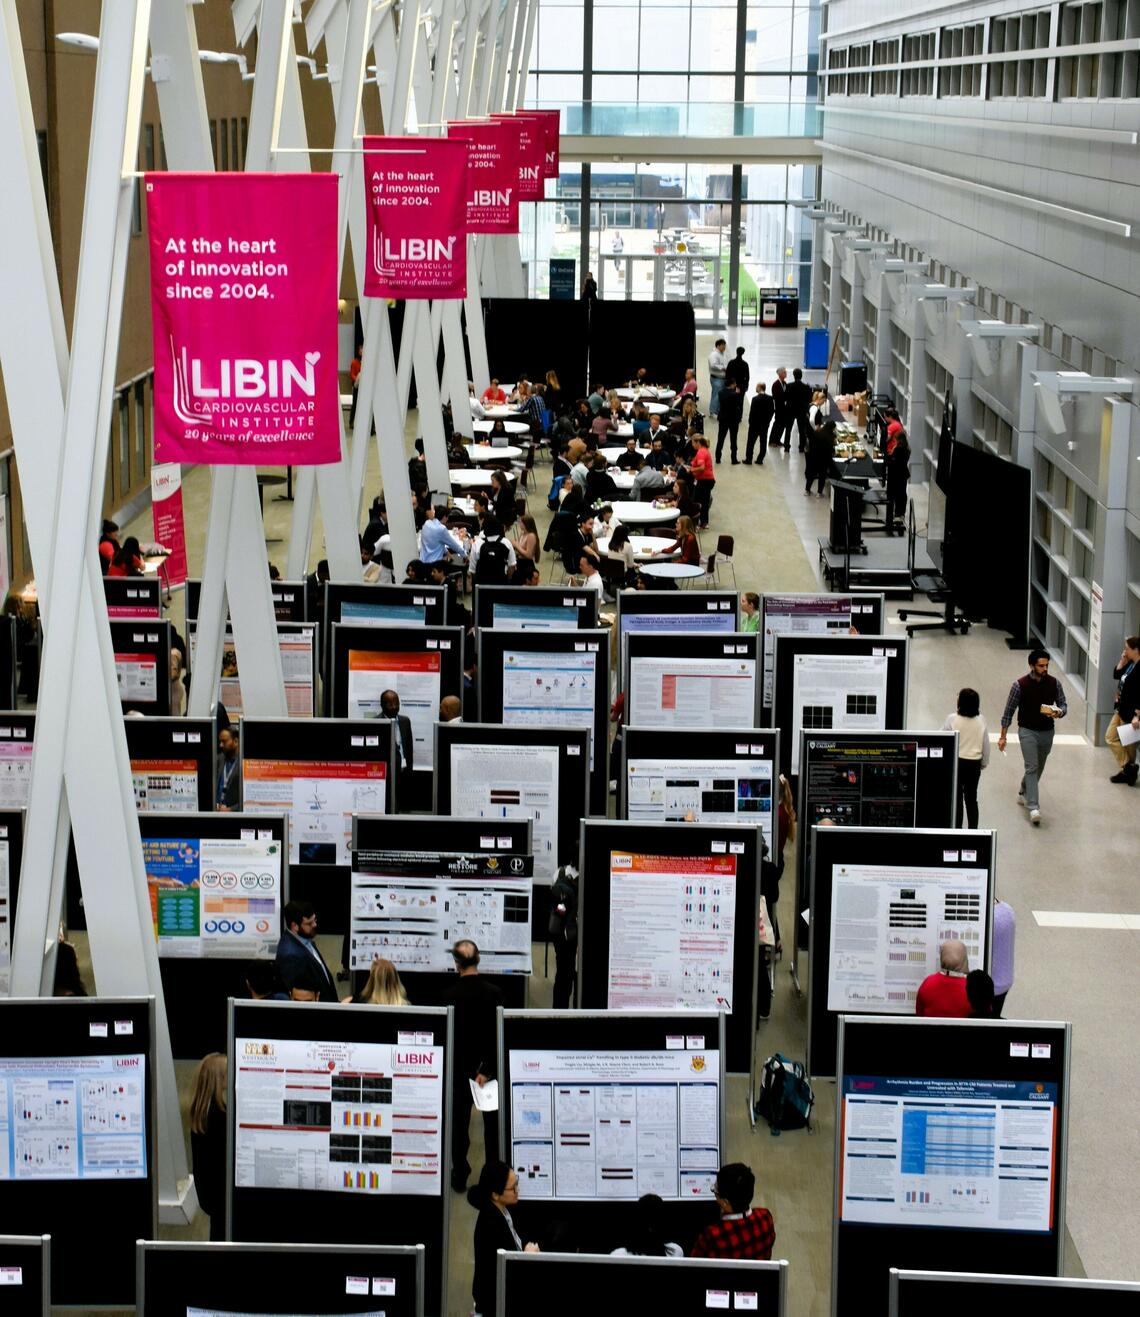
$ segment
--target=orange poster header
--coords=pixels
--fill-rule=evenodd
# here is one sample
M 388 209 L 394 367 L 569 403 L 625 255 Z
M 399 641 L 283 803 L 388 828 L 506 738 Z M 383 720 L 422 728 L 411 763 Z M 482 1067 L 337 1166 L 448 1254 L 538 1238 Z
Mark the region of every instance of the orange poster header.
M 441 655 L 437 652 L 388 652 L 349 650 L 348 659 L 348 668 L 350 672 L 439 672 L 441 668 Z

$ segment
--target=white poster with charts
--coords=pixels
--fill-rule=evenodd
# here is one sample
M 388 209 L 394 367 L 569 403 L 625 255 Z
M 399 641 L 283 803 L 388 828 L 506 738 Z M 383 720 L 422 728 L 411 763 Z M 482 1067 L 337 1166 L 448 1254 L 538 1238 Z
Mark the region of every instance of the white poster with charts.
M 800 729 L 811 731 L 849 730 L 881 730 L 885 728 L 888 661 L 897 652 L 892 647 L 888 652 L 872 655 L 795 654 L 793 668 L 792 752 L 792 774 L 799 774 Z
M 235 1081 L 234 1170 L 236 1188 L 335 1191 L 350 1193 L 439 1195 L 442 1191 L 442 1130 L 444 1050 L 441 1046 L 240 1038 L 235 1041 Z
M 535 878 L 551 880 L 558 864 L 559 748 L 555 746 L 453 744 L 451 748 L 452 814 L 458 817 L 492 820 L 531 819 Z
M 552 652 L 506 651 L 503 656 L 503 724 L 507 726 L 521 725 L 594 729 L 598 647 L 598 642 L 581 642 L 572 653 Z M 591 772 L 593 768 L 594 747 L 591 739 Z
M 836 864 L 832 866 L 831 953 L 828 981 L 828 1010 L 914 1014 L 917 991 L 925 977 L 939 970 L 939 947 L 945 940 L 958 939 L 966 945 L 970 968 L 984 968 L 985 929 L 988 877 L 987 869 L 969 866 L 939 867 Z
M 754 659 L 746 656 L 748 645 L 726 645 L 725 649 L 739 650 L 739 656 L 710 659 L 671 658 L 640 656 L 630 657 L 629 721 L 640 726 L 665 726 L 711 728 L 738 728 L 751 726 L 755 721 L 757 665 Z

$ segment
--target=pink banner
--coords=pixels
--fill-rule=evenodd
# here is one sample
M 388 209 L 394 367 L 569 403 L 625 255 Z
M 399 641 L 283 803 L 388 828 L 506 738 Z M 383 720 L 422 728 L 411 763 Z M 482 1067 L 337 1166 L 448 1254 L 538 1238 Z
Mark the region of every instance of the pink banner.
M 505 113 L 491 116 L 496 120 L 510 125 L 512 134 L 509 150 L 510 158 L 514 161 L 520 202 L 540 200 L 543 195 L 543 172 L 545 157 L 545 136 L 543 128 L 537 121 L 521 114 Z
M 151 466 L 152 519 L 155 541 L 169 551 L 165 564 L 166 588 L 170 589 L 186 581 L 188 573 L 181 484 L 181 466 L 177 463 Z
M 311 465 L 341 459 L 337 352 L 338 291 L 337 238 L 338 179 L 335 175 L 189 174 L 156 173 L 146 175 L 154 349 L 155 461 L 258 465 Z
M 469 145 L 461 139 L 364 137 L 367 192 L 368 256 L 364 291 L 367 296 L 391 299 L 418 298 L 446 299 L 466 296 L 467 263 L 466 192 Z
M 502 120 L 451 122 L 448 126 L 448 137 L 465 141 L 470 145 L 466 193 L 468 233 L 518 233 L 517 132 Z
M 561 110 L 527 110 L 522 112 L 527 118 L 539 121 L 543 129 L 543 179 L 557 179 L 559 172 L 560 131 Z

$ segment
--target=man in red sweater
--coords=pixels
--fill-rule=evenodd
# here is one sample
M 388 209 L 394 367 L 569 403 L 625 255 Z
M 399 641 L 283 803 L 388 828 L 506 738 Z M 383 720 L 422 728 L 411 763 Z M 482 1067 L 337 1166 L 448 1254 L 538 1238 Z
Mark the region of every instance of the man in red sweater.
M 721 1221 L 708 1225 L 697 1238 L 691 1252 L 691 1257 L 757 1260 L 771 1260 L 775 1239 L 774 1223 L 770 1211 L 764 1207 L 751 1209 L 756 1177 L 745 1163 L 733 1163 L 720 1167 L 713 1189 L 721 1214 Z
M 916 1015 L 949 1018 L 968 1018 L 972 1014 L 966 991 L 966 976 L 968 969 L 968 957 L 965 945 L 959 940 L 949 940 L 940 946 L 940 972 L 928 976 L 920 986 L 916 999 Z

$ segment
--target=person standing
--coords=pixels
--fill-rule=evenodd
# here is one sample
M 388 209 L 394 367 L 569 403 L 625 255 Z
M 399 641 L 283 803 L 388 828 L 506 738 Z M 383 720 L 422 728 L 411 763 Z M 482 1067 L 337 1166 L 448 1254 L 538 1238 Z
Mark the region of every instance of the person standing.
M 968 1018 L 972 1012 L 966 992 L 966 976 L 969 968 L 967 950 L 963 942 L 957 939 L 952 939 L 940 944 L 940 971 L 927 976 L 918 989 L 916 1000 L 916 1016 L 948 1018 Z
M 802 369 L 797 367 L 793 371 L 793 380 L 787 391 L 788 404 L 791 416 L 797 426 L 799 452 L 804 453 L 808 451 L 811 434 L 811 427 L 809 423 L 809 414 L 812 397 L 812 388 L 804 382 Z M 790 439 L 791 423 L 788 424 L 788 435 Z
M 551 908 L 547 933 L 555 946 L 556 972 L 553 988 L 552 1003 L 554 1009 L 570 1009 L 575 976 L 578 941 L 578 872 L 572 865 L 558 867 L 550 895 Z
M 1045 649 L 1036 648 L 1028 654 L 1029 672 L 1012 683 L 1002 716 L 998 744 L 999 751 L 1004 753 L 1008 729 L 1016 712 L 1024 771 L 1017 797 L 1018 803 L 1028 808 L 1030 822 L 1037 827 L 1041 821 L 1039 785 L 1053 742 L 1056 721 L 1067 714 L 1067 702 L 1061 682 L 1049 673 L 1049 655 Z
M 209 1217 L 209 1239 L 214 1242 L 225 1240 L 227 1059 L 223 1053 L 213 1052 L 204 1057 L 198 1068 L 190 1104 L 190 1131 L 192 1168 L 199 1207 Z
M 476 1317 L 495 1317 L 497 1310 L 498 1252 L 540 1252 L 538 1244 L 533 1242 L 523 1243 L 510 1212 L 519 1203 L 519 1177 L 515 1170 L 502 1161 L 488 1160 L 481 1173 L 478 1184 L 468 1192 L 468 1202 L 479 1212 L 474 1233 L 474 1266 L 472 1292 Z
M 772 397 L 767 393 L 765 383 L 759 382 L 751 402 L 749 412 L 746 455 L 744 460 L 746 464 L 752 464 L 754 448 L 758 442 L 759 450 L 758 465 L 764 464 L 768 446 L 768 434 L 774 411 L 774 402 Z
M 991 964 L 994 989 L 994 1002 L 993 1013 L 995 1018 L 1001 1017 L 1007 995 L 1014 982 L 1014 961 L 1016 922 L 1014 911 L 1008 903 L 994 896 Z
M 413 781 L 412 775 L 414 768 L 414 748 L 413 735 L 410 719 L 400 712 L 401 706 L 400 697 L 393 688 L 383 691 L 380 698 L 382 716 L 391 721 L 396 767 L 397 807 L 410 808 L 411 802 L 409 798 Z
M 760 617 L 759 612 L 759 595 L 754 592 L 746 592 L 741 597 L 741 618 L 740 631 L 744 633 L 758 633 Z
M 907 484 L 910 477 L 910 444 L 905 430 L 900 423 L 895 423 L 898 427 L 893 436 L 893 445 L 889 440 L 887 455 L 885 460 L 887 505 L 886 512 L 887 534 L 904 534 L 907 499 Z
M 738 1162 L 720 1167 L 712 1189 L 722 1216 L 719 1221 L 706 1226 L 698 1236 L 690 1253 L 693 1258 L 763 1260 L 771 1259 L 775 1238 L 774 1222 L 771 1212 L 765 1207 L 751 1208 L 755 1189 L 755 1177 L 750 1167 Z
M 825 421 L 822 425 L 812 431 L 806 452 L 805 469 L 805 496 L 810 496 L 812 483 L 816 483 L 819 495 L 824 496 L 824 486 L 832 471 L 834 461 L 836 428 L 833 422 Z
M 276 952 L 276 968 L 279 979 L 286 991 L 291 993 L 296 985 L 307 989 L 311 983 L 318 992 L 320 1001 L 334 1003 L 339 1001 L 333 976 L 315 943 L 318 922 L 315 909 L 310 902 L 292 900 L 287 902 L 282 912 L 283 929 Z
M 690 466 L 695 497 L 700 506 L 700 529 L 708 528 L 712 497 L 716 481 L 713 459 L 704 434 L 697 434 L 691 437 L 695 450 Z
M 1118 770 L 1109 780 L 1115 783 L 1136 785 L 1138 773 L 1136 742 L 1124 746 L 1119 735 L 1119 728 L 1126 723 L 1135 731 L 1140 731 L 1140 635 L 1126 638 L 1120 660 L 1113 674 L 1118 683 L 1114 713 L 1105 734 L 1105 741 L 1116 759 Z
M 241 809 L 242 799 L 242 785 L 239 747 L 238 728 L 231 724 L 222 728 L 218 736 L 218 748 L 222 758 L 217 781 L 215 809 L 220 812 L 237 811 Z
M 956 827 L 962 829 L 964 812 L 969 829 L 977 829 L 979 819 L 977 792 L 981 772 L 988 765 L 990 751 L 989 738 L 985 722 L 980 713 L 980 698 L 977 691 L 971 688 L 962 688 L 958 695 L 956 712 L 948 716 L 942 730 L 958 732 L 957 794 Z
M 593 275 L 592 271 L 587 271 L 582 285 L 581 296 L 581 300 L 592 301 L 597 299 L 597 285 Z
M 738 453 L 738 433 L 743 411 L 743 396 L 734 379 L 727 379 L 719 398 L 718 431 L 716 461 L 721 461 L 726 434 L 729 439 L 732 464 L 739 464 Z
M 735 357 L 727 363 L 725 371 L 726 382 L 734 381 L 741 396 L 746 396 L 750 379 L 750 369 L 748 364 L 744 359 L 746 349 L 742 346 L 738 346 L 735 353 Z
M 451 1185 L 456 1192 L 464 1192 L 471 1169 L 467 1156 L 470 1145 L 470 1118 L 474 1101 L 470 1086 L 472 1079 L 479 1088 L 497 1076 L 497 1008 L 503 1004 L 503 996 L 497 987 L 479 975 L 480 952 L 478 946 L 468 938 L 454 943 L 452 954 L 458 977 L 444 995 L 444 1003 L 455 1008 L 452 1122 Z M 496 1111 L 483 1111 L 485 1160 L 489 1165 L 498 1158 L 498 1123 Z
M 711 417 L 719 414 L 719 398 L 725 384 L 727 363 L 726 350 L 726 339 L 718 338 L 715 342 L 713 350 L 708 354 L 708 367 L 710 379 L 710 397 L 708 413 Z
M 777 376 L 772 385 L 771 391 L 774 408 L 774 421 L 769 437 L 769 446 L 774 447 L 782 446 L 786 450 L 790 449 L 790 433 L 794 418 L 789 406 L 791 399 L 789 395 L 790 386 L 787 381 L 787 369 L 782 366 L 777 369 Z

